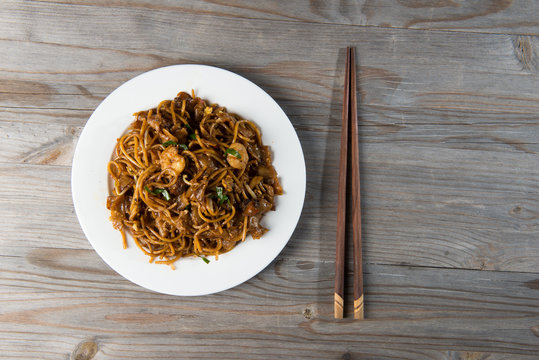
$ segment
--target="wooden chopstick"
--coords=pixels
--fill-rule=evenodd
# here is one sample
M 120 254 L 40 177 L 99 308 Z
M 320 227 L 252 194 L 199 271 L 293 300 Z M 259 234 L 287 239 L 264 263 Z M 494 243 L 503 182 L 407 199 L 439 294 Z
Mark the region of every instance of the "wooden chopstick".
M 352 215 L 353 249 L 354 275 L 354 280 L 353 284 L 354 292 L 354 319 L 364 319 L 364 313 L 363 279 L 362 260 L 362 242 L 360 190 L 359 154 L 358 123 L 357 112 L 356 83 L 355 49 L 350 48 L 350 123 L 351 129 L 350 133 L 351 151 L 351 175 L 352 185 L 351 183 Z
M 335 288 L 334 299 L 334 316 L 339 319 L 343 318 L 344 302 L 344 282 L 346 219 L 347 196 L 346 192 L 348 175 L 350 171 L 350 202 L 352 214 L 352 233 L 354 249 L 353 257 L 354 265 L 354 319 L 364 319 L 364 306 L 362 260 L 361 221 L 359 166 L 358 132 L 356 86 L 355 53 L 353 48 L 347 47 L 342 118 L 341 143 L 339 177 L 337 225 L 336 254 Z M 347 153 L 350 147 L 351 153 Z M 347 161 L 351 162 L 349 167 Z
M 343 101 L 342 112 L 341 146 L 339 168 L 338 199 L 336 246 L 336 259 L 335 278 L 334 301 L 334 317 L 338 319 L 343 319 L 344 301 L 344 277 L 345 255 L 346 212 L 347 167 L 348 149 L 349 108 L 349 104 L 350 98 L 349 94 L 350 88 L 350 48 L 347 48 Z

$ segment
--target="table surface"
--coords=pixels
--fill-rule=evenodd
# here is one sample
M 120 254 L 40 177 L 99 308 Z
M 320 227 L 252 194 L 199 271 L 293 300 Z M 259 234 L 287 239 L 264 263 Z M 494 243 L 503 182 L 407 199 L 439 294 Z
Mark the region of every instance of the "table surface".
M 88 0 L 6 1 L 0 7 L 0 218 L 4 224 L 0 233 L 0 358 L 35 359 L 415 359 L 538 359 L 539 341 L 539 2 L 533 1 L 312 1 L 308 2 L 151 0 L 122 1 Z M 282 106 L 298 133 L 307 162 L 307 192 L 303 213 L 293 237 L 278 258 L 256 277 L 233 289 L 209 296 L 184 298 L 157 294 L 132 284 L 111 270 L 96 254 L 82 232 L 73 209 L 70 185 L 71 160 L 76 142 L 90 114 L 113 89 L 137 74 L 162 66 L 184 63 L 210 64 L 236 72 L 258 84 Z M 366 314 L 364 322 L 351 319 L 351 283 L 346 294 L 346 319 L 333 320 L 333 286 L 340 119 L 345 47 L 357 47 Z

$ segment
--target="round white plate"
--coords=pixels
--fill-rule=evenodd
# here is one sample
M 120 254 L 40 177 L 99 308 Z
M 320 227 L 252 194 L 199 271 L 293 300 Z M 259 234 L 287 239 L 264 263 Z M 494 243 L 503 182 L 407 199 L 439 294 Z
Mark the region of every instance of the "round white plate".
M 245 282 L 265 268 L 277 256 L 287 243 L 295 228 L 302 210 L 306 185 L 306 174 L 304 158 L 296 132 L 284 112 L 268 94 L 252 82 L 234 73 L 214 67 L 198 65 L 175 65 L 146 72 L 126 82 L 104 99 L 91 116 L 81 134 L 74 155 L 71 180 L 73 200 L 77 216 L 84 232 L 90 243 L 103 260 L 118 273 L 127 279 L 148 289 L 167 294 L 189 296 L 209 294 L 225 290 Z M 179 91 L 191 92 L 191 88 L 199 96 L 213 103 L 217 103 L 242 117 L 253 121 L 260 127 L 264 144 L 272 148 L 274 164 L 285 194 L 276 197 L 276 211 L 271 211 L 264 216 L 261 223 L 270 230 L 260 239 L 254 240 L 249 237 L 230 252 L 219 256 L 217 262 L 212 256 L 208 265 L 199 258 L 186 258 L 175 262 L 176 270 L 172 270 L 169 266 L 149 263 L 149 258 L 138 249 L 132 239 L 128 238 L 128 249 L 123 249 L 121 235 L 109 221 L 110 211 L 106 209 L 106 199 L 108 195 L 108 176 L 106 168 L 118 138 L 133 120 L 133 113 L 157 106 L 162 99 L 173 99 Z

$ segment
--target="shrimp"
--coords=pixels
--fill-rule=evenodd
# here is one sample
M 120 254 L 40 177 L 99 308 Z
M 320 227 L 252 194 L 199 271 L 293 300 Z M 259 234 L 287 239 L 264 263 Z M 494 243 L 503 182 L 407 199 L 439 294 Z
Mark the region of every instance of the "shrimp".
M 178 148 L 175 146 L 170 146 L 161 153 L 160 164 L 162 169 L 170 169 L 178 175 L 183 172 L 184 168 L 185 168 L 186 162 L 184 157 L 178 154 Z
M 231 153 L 228 153 L 227 157 L 227 161 L 233 168 L 240 169 L 244 169 L 247 164 L 249 157 L 246 149 L 244 145 L 240 143 L 236 142 L 232 144 L 231 143 L 230 148 L 235 152 Z

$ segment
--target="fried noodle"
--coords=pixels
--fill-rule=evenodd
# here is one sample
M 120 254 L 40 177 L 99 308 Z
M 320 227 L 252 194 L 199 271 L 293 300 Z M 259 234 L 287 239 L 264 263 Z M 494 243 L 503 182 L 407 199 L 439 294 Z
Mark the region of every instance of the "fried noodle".
M 113 185 L 107 203 L 113 226 L 122 233 L 123 247 L 127 247 L 126 230 L 131 235 L 139 249 L 150 257 L 150 262 L 167 264 L 174 268 L 174 262 L 183 257 L 217 255 L 230 251 L 250 234 L 256 240 L 268 230 L 260 224 L 260 220 L 267 211 L 275 209 L 274 196 L 283 193 L 273 165 L 270 148 L 262 143 L 260 131 L 254 123 L 228 112 L 226 108 L 181 91 L 174 100 L 164 100 L 155 108 L 135 113 L 135 118 L 125 134 L 118 139 L 112 160 L 108 164 L 108 169 Z

